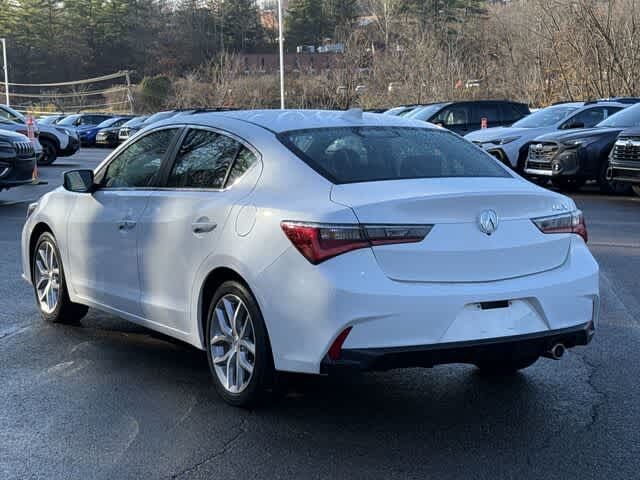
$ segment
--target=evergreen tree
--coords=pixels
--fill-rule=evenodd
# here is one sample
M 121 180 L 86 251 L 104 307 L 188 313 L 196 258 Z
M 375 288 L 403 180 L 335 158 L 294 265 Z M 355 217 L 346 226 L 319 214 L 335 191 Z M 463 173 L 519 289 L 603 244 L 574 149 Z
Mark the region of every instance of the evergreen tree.
M 288 48 L 293 50 L 299 45 L 316 45 L 320 43 L 326 31 L 325 20 L 323 13 L 323 4 L 318 0 L 291 0 L 287 13 L 286 20 L 286 37 Z

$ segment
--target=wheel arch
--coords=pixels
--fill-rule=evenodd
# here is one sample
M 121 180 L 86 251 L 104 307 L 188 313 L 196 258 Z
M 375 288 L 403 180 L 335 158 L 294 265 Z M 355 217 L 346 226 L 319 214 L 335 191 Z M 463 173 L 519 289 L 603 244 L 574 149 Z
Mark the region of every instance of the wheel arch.
M 206 342 L 205 335 L 208 309 L 209 303 L 218 288 L 226 281 L 236 281 L 245 287 L 253 297 L 262 311 L 259 298 L 250 286 L 248 281 L 235 269 L 228 266 L 218 266 L 209 272 L 206 276 L 200 287 L 197 303 L 197 323 L 199 344 L 202 349 L 206 349 Z M 265 318 L 265 328 L 267 332 L 267 340 L 272 354 L 268 323 Z
M 50 133 L 41 131 L 39 136 L 38 138 L 41 143 L 42 141 L 43 140 L 48 141 L 52 143 L 58 152 L 61 148 L 60 142 L 58 138 L 54 135 Z
M 55 239 L 55 235 L 51 227 L 45 222 L 38 222 L 34 227 L 31 233 L 29 240 L 29 268 L 32 268 L 33 262 L 33 258 L 37 242 L 41 235 L 46 232 L 50 233 Z M 31 272 L 28 273 L 31 275 Z

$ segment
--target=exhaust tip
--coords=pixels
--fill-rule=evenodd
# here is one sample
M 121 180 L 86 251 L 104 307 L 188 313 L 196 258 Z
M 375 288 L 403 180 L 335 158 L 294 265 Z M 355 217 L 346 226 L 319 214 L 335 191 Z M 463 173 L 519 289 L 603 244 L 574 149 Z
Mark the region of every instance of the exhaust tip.
M 566 350 L 565 346 L 563 344 L 559 343 L 554 345 L 545 353 L 546 358 L 547 357 L 555 360 L 559 360 L 565 354 Z

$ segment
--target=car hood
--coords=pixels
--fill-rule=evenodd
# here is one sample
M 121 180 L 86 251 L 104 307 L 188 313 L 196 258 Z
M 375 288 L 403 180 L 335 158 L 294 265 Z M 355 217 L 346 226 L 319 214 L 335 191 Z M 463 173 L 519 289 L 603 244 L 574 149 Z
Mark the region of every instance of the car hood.
M 520 128 L 516 127 L 492 127 L 494 128 L 482 129 L 468 134 L 464 137 L 473 142 L 488 142 L 509 137 L 517 137 L 534 138 L 538 136 L 551 131 L 555 131 L 555 127 Z
M 611 136 L 609 135 L 617 136 L 624 128 L 593 127 L 593 128 L 580 129 L 568 131 L 550 133 L 536 137 L 536 141 L 544 142 L 548 141 L 561 143 L 582 138 L 598 136 Z
M 25 142 L 29 141 L 29 138 L 22 134 L 14 132 L 9 130 L 5 130 L 0 128 L 0 140 L 6 141 L 10 141 Z

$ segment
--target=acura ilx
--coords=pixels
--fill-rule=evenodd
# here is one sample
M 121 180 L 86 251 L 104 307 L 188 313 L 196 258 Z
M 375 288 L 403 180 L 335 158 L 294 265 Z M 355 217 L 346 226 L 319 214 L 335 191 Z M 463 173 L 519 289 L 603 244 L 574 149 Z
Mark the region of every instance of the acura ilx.
M 96 170 L 66 171 L 63 185 L 30 206 L 22 235 L 24 277 L 33 285 L 37 305 L 45 321 L 78 322 L 91 306 L 184 341 L 206 351 L 215 388 L 228 403 L 243 406 L 253 404 L 272 388 L 279 372 L 328 373 L 469 363 L 491 374 L 506 374 L 528 367 L 542 356 L 558 359 L 566 349 L 591 342 L 599 310 L 598 266 L 588 249 L 584 218 L 571 199 L 530 184 L 478 147 L 451 132 L 423 122 L 353 110 L 347 112 L 276 110 L 185 114 L 155 123 L 115 150 Z

